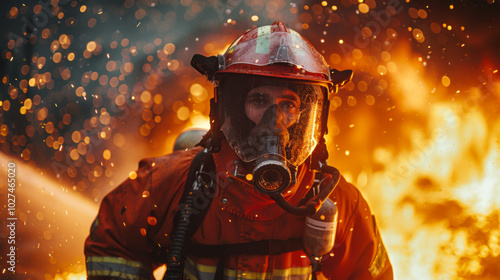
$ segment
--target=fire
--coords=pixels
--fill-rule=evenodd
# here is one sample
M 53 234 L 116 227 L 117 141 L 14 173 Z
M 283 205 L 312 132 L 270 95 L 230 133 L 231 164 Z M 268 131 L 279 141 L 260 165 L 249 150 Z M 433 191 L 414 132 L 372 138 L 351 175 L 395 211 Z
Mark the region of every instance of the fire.
M 410 147 L 401 147 L 395 151 L 381 147 L 375 149 L 373 153 L 374 162 L 383 166 L 382 170 L 358 177 L 368 181 L 367 187 L 362 190 L 370 202 L 380 224 L 383 237 L 393 265 L 396 279 L 471 279 L 477 277 L 484 279 L 497 279 L 496 265 L 500 257 L 500 200 L 500 176 L 500 120 L 489 117 L 483 99 L 473 103 L 468 100 L 457 102 L 436 102 L 432 104 L 422 104 L 420 100 L 415 100 L 415 96 L 425 97 L 431 87 L 423 82 L 422 77 L 404 75 L 401 81 L 405 84 L 393 94 L 411 98 L 399 104 L 409 110 L 414 109 L 423 114 L 422 118 L 427 120 L 424 126 L 408 125 L 403 129 L 405 136 L 412 140 Z M 405 73 L 417 73 L 410 63 L 397 65 Z M 415 87 L 426 94 L 412 96 L 411 92 L 404 91 Z M 481 89 L 474 87 L 467 92 L 476 93 Z M 499 89 L 497 82 L 495 92 Z
M 81 272 L 77 273 L 70 273 L 56 274 L 56 276 L 52 279 L 55 280 L 86 280 L 87 278 L 85 271 L 82 270 Z
M 498 165 L 499 155 L 496 140 L 500 135 L 496 133 L 484 134 L 485 120 L 478 112 L 471 112 L 459 118 L 451 108 L 444 105 L 438 105 L 431 111 L 431 123 L 428 129 L 437 129 L 438 135 L 421 146 L 416 144 L 411 151 L 398 154 L 400 160 L 387 165 L 384 172 L 373 174 L 373 182 L 377 181 L 382 184 L 371 184 L 383 186 L 384 202 L 381 208 L 379 220 L 385 221 L 383 233 L 393 261 L 396 275 L 417 276 L 427 271 L 427 279 L 435 279 L 446 276 L 454 278 L 463 273 L 468 273 L 479 276 L 483 269 L 479 255 L 497 257 L 500 251 L 491 247 L 498 238 L 498 231 L 489 234 L 484 242 L 471 239 L 471 227 L 486 233 L 492 225 L 489 217 L 500 209 L 500 205 L 492 199 L 499 196 L 499 191 L 494 187 L 499 185 L 498 176 L 500 169 Z M 461 122 L 456 123 L 445 120 L 441 112 L 447 112 Z M 473 165 L 475 152 L 487 154 L 485 158 Z M 468 137 L 471 133 L 477 137 Z
M 429 100 L 429 95 L 432 91 L 427 84 L 423 82 L 425 70 L 422 64 L 413 64 L 405 58 L 412 57 L 410 51 L 410 46 L 407 44 L 402 44 L 391 56 L 398 59 L 397 63 L 391 61 L 387 63 L 390 70 L 391 68 L 390 74 L 395 83 L 395 88 L 389 92 L 395 99 L 397 103 L 405 109 L 419 111 L 424 110 Z M 389 67 L 390 64 L 393 67 Z
M 86 279 L 84 270 L 83 243 L 89 231 L 89 225 L 94 218 L 97 210 L 97 204 L 84 197 L 74 189 L 48 176 L 40 169 L 32 167 L 28 164 L 17 161 L 9 157 L 5 156 L 0 158 L 0 166 L 2 166 L 0 177 L 7 178 L 6 167 L 11 162 L 16 162 L 16 179 L 17 185 L 15 190 L 16 202 L 15 214 L 18 218 L 16 230 L 16 246 L 18 250 L 18 269 L 29 274 L 36 279 L 46 278 L 54 276 L 58 280 L 73 280 Z M 57 267 L 64 267 L 65 273 L 53 275 L 48 272 L 47 267 Z M 27 256 L 40 256 L 37 258 L 31 258 Z

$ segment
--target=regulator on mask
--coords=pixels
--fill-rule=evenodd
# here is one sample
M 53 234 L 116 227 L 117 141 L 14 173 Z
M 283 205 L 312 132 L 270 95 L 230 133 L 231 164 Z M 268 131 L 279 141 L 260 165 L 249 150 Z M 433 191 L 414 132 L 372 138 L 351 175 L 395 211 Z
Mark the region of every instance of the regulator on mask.
M 262 154 L 255 160 L 255 166 L 252 173 L 254 180 L 254 184 L 257 189 L 263 193 L 269 194 L 283 191 L 292 182 L 292 173 L 287 165 L 286 152 L 287 147 L 290 141 L 290 137 L 287 129 L 278 118 L 283 118 L 283 114 L 280 110 L 277 105 L 271 105 L 265 112 L 260 123 L 254 127 L 250 134 L 250 138 L 258 154 Z M 296 176 L 294 172 L 293 179 Z

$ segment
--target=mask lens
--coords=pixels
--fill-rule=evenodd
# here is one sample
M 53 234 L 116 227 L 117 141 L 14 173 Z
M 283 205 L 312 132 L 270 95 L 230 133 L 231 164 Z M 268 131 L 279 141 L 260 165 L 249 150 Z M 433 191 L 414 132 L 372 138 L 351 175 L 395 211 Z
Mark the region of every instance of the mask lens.
M 267 159 L 265 157 L 258 160 L 261 163 L 258 163 L 253 172 L 254 174 L 255 185 L 260 192 L 268 194 L 277 193 L 288 187 L 291 181 L 291 175 L 290 171 L 284 162 L 280 160 L 272 159 Z
M 275 170 L 265 170 L 261 175 L 259 179 L 259 184 L 268 190 L 275 190 L 279 188 L 282 184 L 283 183 L 283 179 L 279 173 Z

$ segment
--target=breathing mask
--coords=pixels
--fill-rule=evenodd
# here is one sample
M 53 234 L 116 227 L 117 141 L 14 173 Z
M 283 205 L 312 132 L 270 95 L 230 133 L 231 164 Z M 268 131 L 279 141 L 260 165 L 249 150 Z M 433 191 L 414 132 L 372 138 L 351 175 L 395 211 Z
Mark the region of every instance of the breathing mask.
M 239 75 L 234 75 L 226 79 L 221 85 L 225 111 L 225 116 L 221 129 L 232 148 L 240 159 L 252 168 L 253 181 L 256 189 L 265 194 L 280 193 L 295 181 L 295 174 L 298 166 L 302 164 L 311 154 L 321 137 L 322 117 L 326 88 L 318 84 L 277 79 Z

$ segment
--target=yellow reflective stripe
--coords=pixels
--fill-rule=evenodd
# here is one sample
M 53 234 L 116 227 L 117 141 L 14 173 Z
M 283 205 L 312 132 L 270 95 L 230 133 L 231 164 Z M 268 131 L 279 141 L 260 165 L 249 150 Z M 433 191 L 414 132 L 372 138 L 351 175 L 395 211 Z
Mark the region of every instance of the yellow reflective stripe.
M 107 276 L 114 277 L 126 280 L 144 280 L 148 279 L 151 272 L 150 270 L 144 268 L 144 266 L 139 262 L 125 259 L 117 257 L 103 256 L 90 256 L 86 258 L 87 275 L 92 276 Z
M 263 273 L 255 272 L 242 272 L 242 278 L 249 279 L 267 279 L 272 277 L 270 276 L 277 277 L 287 277 L 292 275 L 296 276 L 303 275 L 307 275 L 311 274 L 311 267 L 292 267 L 294 268 L 282 269 L 274 269 L 273 272 L 267 272 Z
M 312 273 L 311 267 L 309 266 L 307 267 L 294 267 L 286 269 L 275 269 L 273 273 L 274 275 L 279 276 L 283 276 L 283 277 L 291 275 L 306 275 Z
M 265 26 L 258 28 L 258 33 L 256 43 L 256 53 L 267 54 L 269 53 L 269 49 L 270 43 L 268 34 L 269 35 L 271 31 L 271 26 L 267 25 L 269 26 Z
M 311 267 L 309 266 L 307 267 L 295 267 L 284 269 L 274 269 L 273 274 L 277 276 L 283 276 L 294 275 L 307 274 L 311 273 Z M 215 273 L 218 266 L 214 266 L 199 264 L 196 263 L 190 259 L 188 259 L 192 266 L 198 271 L 204 273 Z M 230 269 L 225 269 L 225 275 L 230 276 L 236 276 L 238 271 Z M 248 272 L 246 271 L 241 273 L 244 275 L 256 275 L 265 274 L 267 273 L 252 272 Z
M 273 274 L 272 273 L 268 273 L 250 272 L 242 272 L 241 274 L 241 278 L 246 279 L 253 279 L 251 280 L 258 279 L 270 279 Z
M 203 265 L 201 264 L 196 263 L 190 259 L 188 259 L 188 261 L 195 269 L 196 270 L 205 273 L 215 273 L 217 268 L 216 266 Z
M 237 272 L 236 270 L 226 269 L 225 268 L 224 273 L 225 275 L 229 277 L 235 277 L 237 276 Z
M 87 275 L 90 276 L 102 276 L 119 277 L 123 279 L 136 280 L 145 280 L 145 278 L 141 278 L 141 277 L 137 275 L 129 274 L 118 271 L 112 271 L 112 272 L 105 270 L 90 270 L 92 271 L 87 271 Z
M 385 248 L 385 247 L 381 241 L 379 241 L 377 252 L 377 253 L 369 268 L 369 272 L 373 277 L 377 277 L 383 270 L 385 266 L 387 259 L 387 254 Z
M 198 280 L 198 278 L 188 271 L 186 270 L 184 270 L 184 274 L 191 280 Z
M 102 256 L 90 256 L 85 260 L 88 262 L 96 262 L 103 263 L 101 262 L 109 263 L 113 263 L 126 265 L 132 267 L 143 268 L 143 265 L 139 262 L 134 261 L 116 257 Z
M 235 277 L 237 278 L 254 280 L 259 279 L 269 279 L 272 277 L 281 277 L 298 276 L 303 275 L 307 278 L 311 275 L 312 271 L 310 266 L 305 267 L 295 267 L 284 269 L 275 269 L 271 272 L 261 272 L 241 271 L 230 269 L 224 269 L 224 275 L 227 277 Z M 215 274 L 218 266 L 214 266 L 199 264 L 195 263 L 192 259 L 188 259 L 188 261 L 197 273 L 206 273 Z M 190 279 L 198 279 L 190 272 L 185 269 L 185 273 L 188 275 Z

